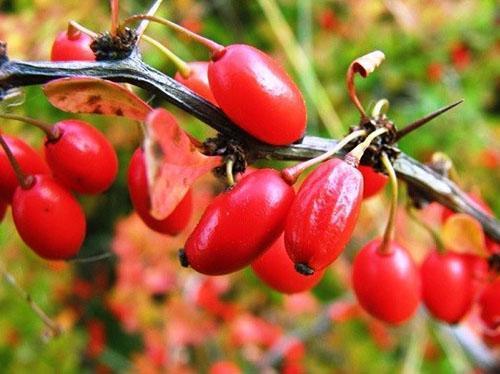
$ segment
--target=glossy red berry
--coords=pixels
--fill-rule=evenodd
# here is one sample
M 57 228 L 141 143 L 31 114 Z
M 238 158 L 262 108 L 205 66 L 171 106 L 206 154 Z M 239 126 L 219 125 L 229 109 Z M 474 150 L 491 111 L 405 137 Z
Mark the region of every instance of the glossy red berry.
M 363 177 L 364 184 L 363 193 L 363 199 L 366 199 L 375 195 L 382 191 L 388 182 L 388 177 L 381 173 L 376 172 L 373 168 L 368 166 L 360 165 L 358 168 L 361 173 Z
M 231 119 L 241 128 L 263 142 L 276 145 L 285 145 L 295 142 L 303 136 L 306 126 L 306 108 L 302 95 L 294 83 L 278 63 L 261 51 L 248 45 L 231 45 L 214 54 L 213 60 L 208 69 L 208 76 L 212 92 L 218 104 L 224 112 Z
M 84 194 L 96 194 L 104 191 L 109 188 L 115 179 L 118 171 L 118 159 L 112 146 L 102 133 L 86 122 L 78 120 L 66 120 L 55 123 L 51 132 L 59 134 L 56 140 L 45 140 L 45 157 L 53 173 L 54 177 L 69 189 Z
M 157 232 L 169 235 L 176 235 L 182 231 L 188 224 L 191 216 L 193 207 L 192 200 L 192 193 L 190 189 L 176 208 L 169 216 L 162 220 L 155 219 L 150 213 L 150 197 L 148 187 L 146 170 L 144 154 L 142 149 L 138 148 L 134 153 L 129 164 L 128 177 L 128 187 L 131 200 L 135 210 L 139 216 L 148 227 Z
M 207 208 L 198 224 L 186 242 L 184 254 L 187 261 L 191 267 L 199 272 L 210 275 L 226 274 L 239 270 L 248 265 L 255 259 L 278 238 L 283 229 L 285 219 L 295 195 L 293 188 L 282 179 L 279 172 L 271 169 L 261 169 L 249 174 L 241 179 L 232 189 L 217 196 Z
M 24 172 L 29 175 L 36 174 L 49 174 L 50 170 L 44 160 L 37 152 L 37 151 L 20 139 L 3 134 L 2 136 L 9 147 L 19 165 Z M 0 199 L 6 202 L 10 202 L 19 183 L 15 173 L 3 149 L 0 146 Z
M 77 254 L 84 240 L 86 228 L 85 216 L 81 207 L 75 198 L 63 187 L 48 175 L 34 175 L 34 185 L 27 189 L 17 188 L 12 201 L 12 214 L 17 231 L 26 244 L 42 258 L 55 260 L 69 259 Z
M 208 70 L 209 62 L 203 61 L 196 61 L 187 63 L 191 71 L 191 72 L 188 78 L 184 78 L 178 71 L 173 78 L 187 87 L 213 104 L 217 105 L 215 98 L 211 90 L 208 79 Z
M 259 278 L 270 287 L 282 293 L 291 294 L 305 291 L 315 286 L 322 278 L 324 271 L 319 271 L 310 276 L 303 275 L 297 272 L 293 263 L 288 256 L 285 246 L 283 233 L 272 245 L 251 264 L 252 269 Z
M 429 312 L 436 318 L 442 321 L 452 324 L 459 322 L 468 312 L 472 306 L 474 298 L 474 287 L 471 268 L 469 259 L 456 252 L 448 251 L 444 253 L 439 253 L 434 250 L 428 254 L 421 267 L 422 293 L 422 299 Z
M 67 31 L 63 31 L 57 34 L 56 38 L 52 46 L 51 55 L 51 61 L 95 61 L 95 56 L 90 46 L 93 40 L 91 37 L 77 30 L 75 30 L 70 27 Z
M 337 258 L 349 240 L 354 229 L 359 214 L 363 185 L 361 173 L 346 162 L 339 159 L 332 159 L 323 163 L 307 177 L 299 191 L 288 216 L 285 228 L 285 243 L 288 254 L 296 266 L 297 270 L 305 273 L 322 270 Z M 306 271 L 300 271 L 302 267 Z
M 420 301 L 421 285 L 419 272 L 413 260 L 405 249 L 394 242 L 389 243 L 390 253 L 386 254 L 380 253 L 379 248 L 381 244 L 380 238 L 371 241 L 362 248 L 354 260 L 352 272 L 353 287 L 360 305 L 370 314 L 376 318 L 389 323 L 398 324 L 406 321 L 415 313 Z
M 498 277 L 486 286 L 481 295 L 479 300 L 480 314 L 481 318 L 488 328 L 493 329 L 500 327 L 500 277 Z

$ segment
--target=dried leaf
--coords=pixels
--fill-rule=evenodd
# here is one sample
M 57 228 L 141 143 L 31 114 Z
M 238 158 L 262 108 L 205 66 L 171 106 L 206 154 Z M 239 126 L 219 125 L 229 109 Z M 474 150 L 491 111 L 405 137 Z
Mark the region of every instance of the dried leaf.
M 155 109 L 146 117 L 146 134 L 144 142 L 144 147 L 146 159 L 146 165 L 150 189 L 151 203 L 151 215 L 157 219 L 163 219 L 171 213 L 182 199 L 195 180 L 215 167 L 220 165 L 222 160 L 217 156 L 208 157 L 200 153 L 193 144 L 188 136 L 178 125 L 174 117 L 166 109 Z
M 348 69 L 354 73 L 359 73 L 364 79 L 375 70 L 382 63 L 385 58 L 385 56 L 383 52 L 377 50 L 360 57 L 353 61 Z
M 354 77 L 356 73 L 359 73 L 364 79 L 377 68 L 382 62 L 386 58 L 383 52 L 377 50 L 365 55 L 358 58 L 352 62 L 348 69 L 346 79 L 348 89 L 348 93 L 352 102 L 360 112 L 362 118 L 367 118 L 367 115 L 357 95 L 354 83 Z
M 98 78 L 86 77 L 71 77 L 54 80 L 44 85 L 43 89 L 45 94 L 52 105 L 64 111 L 74 113 L 89 113 L 116 116 L 121 116 L 143 122 L 152 108 L 136 95 L 119 84 Z
M 448 218 L 442 228 L 441 232 L 442 238 L 446 248 L 452 250 L 463 253 L 468 253 L 477 254 L 482 256 L 486 256 L 485 237 L 480 223 L 474 218 L 466 214 L 457 213 Z

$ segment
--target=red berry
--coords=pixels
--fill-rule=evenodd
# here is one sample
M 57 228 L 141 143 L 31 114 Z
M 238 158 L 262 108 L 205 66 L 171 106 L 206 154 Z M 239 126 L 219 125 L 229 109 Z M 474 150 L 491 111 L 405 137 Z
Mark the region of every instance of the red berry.
M 128 185 L 130 197 L 135 210 L 139 216 L 148 227 L 157 232 L 169 235 L 176 235 L 182 231 L 188 224 L 193 210 L 192 197 L 192 191 L 189 190 L 173 212 L 167 217 L 161 220 L 155 219 L 150 213 L 151 206 L 147 178 L 144 154 L 142 149 L 138 148 L 134 153 L 131 159 L 128 172 Z
M 84 240 L 86 228 L 85 216 L 80 205 L 74 197 L 51 177 L 47 175 L 34 175 L 34 186 L 27 189 L 17 188 L 12 201 L 12 214 L 17 231 L 25 243 L 40 256 L 46 259 L 59 260 L 71 258 L 77 254 Z
M 321 10 L 321 11 L 318 18 L 319 24 L 322 29 L 328 31 L 333 31 L 339 27 L 340 23 L 336 14 L 332 9 L 328 8 L 325 8 Z
M 254 273 L 265 283 L 270 287 L 280 292 L 290 294 L 301 292 L 305 291 L 315 286 L 322 278 L 324 271 L 319 271 L 310 276 L 306 276 L 299 273 L 295 270 L 294 264 L 289 258 L 285 248 L 284 235 L 282 234 L 266 251 L 251 264 Z
M 37 152 L 37 151 L 20 139 L 3 134 L 2 136 L 19 164 L 23 172 L 29 175 L 36 174 L 49 174 L 50 170 L 41 156 Z M 3 149 L 0 146 L 0 200 L 10 202 L 19 183 L 15 173 Z
M 216 53 L 208 69 L 208 76 L 212 92 L 221 109 L 241 128 L 263 142 L 276 145 L 286 145 L 298 140 L 303 136 L 306 126 L 306 107 L 302 96 L 297 87 L 279 64 L 266 54 L 257 49 L 247 45 L 231 45 Z
M 209 63 L 205 61 L 196 61 L 194 62 L 189 62 L 188 65 L 191 70 L 190 76 L 188 78 L 184 78 L 179 72 L 176 73 L 174 79 L 187 87 L 213 104 L 217 106 L 217 103 L 210 88 L 208 78 L 208 69 Z
M 432 82 L 438 82 L 442 79 L 443 73 L 443 67 L 441 63 L 437 62 L 431 62 L 427 67 L 427 75 L 428 79 Z
M 68 29 L 67 31 L 63 31 L 57 34 L 56 38 L 52 46 L 51 55 L 51 61 L 95 61 L 95 56 L 90 46 L 93 40 L 90 36 L 84 34 L 77 30 Z
M 5 215 L 8 205 L 7 203 L 1 200 L 0 201 L 0 222 L 2 221 Z
M 471 62 L 472 58 L 471 49 L 463 42 L 456 42 L 452 47 L 450 54 L 451 59 L 453 64 L 457 70 L 463 70 L 469 66 Z
M 354 260 L 352 273 L 353 287 L 358 300 L 362 307 L 373 316 L 383 321 L 394 324 L 399 324 L 409 319 L 416 311 L 420 301 L 420 275 L 414 262 L 406 250 L 394 242 L 389 243 L 390 254 L 380 253 L 379 248 L 381 244 L 380 238 L 371 241 L 362 248 Z
M 421 267 L 422 291 L 422 298 L 425 305 L 432 315 L 438 319 L 451 324 L 459 322 L 472 307 L 474 296 L 474 288 L 471 268 L 469 259 L 456 252 L 449 251 L 445 253 L 439 253 L 434 250 L 428 254 Z
M 332 159 L 322 164 L 307 177 L 299 191 L 288 216 L 285 228 L 285 244 L 289 256 L 296 265 L 296 267 L 300 272 L 299 265 L 316 271 L 323 269 L 336 259 L 350 239 L 359 214 L 363 184 L 361 173 L 355 168 L 340 159 Z
M 388 178 L 386 175 L 377 172 L 372 168 L 368 166 L 360 165 L 358 168 L 361 173 L 363 177 L 364 184 L 363 193 L 363 199 L 371 197 L 379 193 L 385 187 L 388 182 Z
M 261 169 L 249 174 L 241 179 L 234 188 L 219 195 L 207 208 L 198 224 L 186 242 L 185 255 L 190 266 L 202 273 L 210 275 L 226 274 L 239 270 L 248 265 L 278 238 L 283 229 L 284 222 L 290 206 L 295 196 L 294 189 L 282 179 L 279 172 L 271 169 Z
M 491 329 L 495 329 L 500 327 L 500 277 L 497 277 L 495 280 L 486 286 L 481 295 L 479 301 L 480 312 L 480 316 L 484 323 Z
M 86 122 L 78 120 L 63 120 L 54 125 L 52 131 L 61 135 L 55 140 L 45 140 L 45 156 L 55 178 L 68 188 L 74 191 L 85 194 L 96 194 L 104 191 L 110 187 L 116 177 L 118 170 L 118 159 L 112 146 L 102 133 Z

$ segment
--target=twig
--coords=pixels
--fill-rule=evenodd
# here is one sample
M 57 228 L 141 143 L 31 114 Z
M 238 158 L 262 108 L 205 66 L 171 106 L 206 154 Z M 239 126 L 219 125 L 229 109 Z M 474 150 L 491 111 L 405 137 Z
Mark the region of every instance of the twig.
M 325 152 L 336 144 L 336 140 L 310 136 L 306 136 L 298 143 L 283 147 L 276 147 L 261 143 L 245 133 L 232 123 L 221 110 L 164 74 L 144 63 L 136 52 L 128 58 L 118 61 L 84 62 L 29 62 L 11 61 L 2 57 L 0 52 L 0 97 L 8 91 L 19 87 L 46 83 L 52 80 L 63 77 L 88 76 L 132 84 L 160 97 L 199 119 L 226 136 L 241 140 L 245 145 L 250 157 L 257 159 L 306 160 Z M 398 177 L 413 187 L 421 191 L 436 201 L 455 211 L 466 213 L 477 219 L 487 234 L 496 241 L 500 241 L 500 221 L 485 214 L 477 208 L 475 203 L 453 182 L 401 152 L 393 165 Z

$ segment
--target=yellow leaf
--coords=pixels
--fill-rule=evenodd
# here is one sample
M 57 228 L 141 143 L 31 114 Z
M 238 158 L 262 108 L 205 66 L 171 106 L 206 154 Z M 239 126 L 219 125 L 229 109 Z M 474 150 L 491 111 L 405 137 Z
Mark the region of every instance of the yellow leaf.
M 463 253 L 469 253 L 486 256 L 485 239 L 484 233 L 480 224 L 476 219 L 466 214 L 458 213 L 448 218 L 442 228 L 442 238 L 446 248 L 452 250 Z

